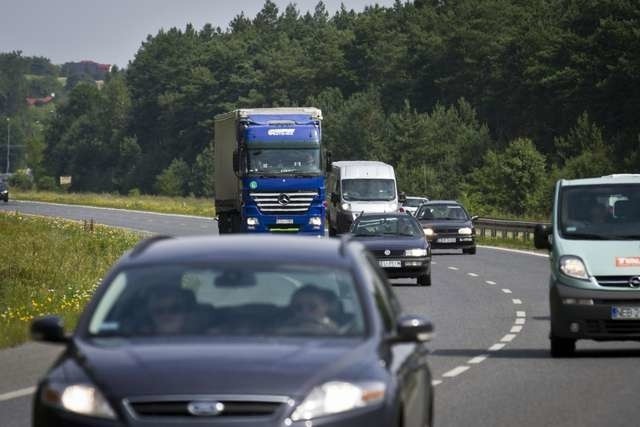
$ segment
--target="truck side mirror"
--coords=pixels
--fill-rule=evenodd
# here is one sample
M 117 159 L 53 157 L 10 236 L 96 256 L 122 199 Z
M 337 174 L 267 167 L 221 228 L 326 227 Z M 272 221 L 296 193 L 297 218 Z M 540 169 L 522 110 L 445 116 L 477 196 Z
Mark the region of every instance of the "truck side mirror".
M 536 224 L 534 231 L 534 246 L 538 249 L 551 249 L 551 243 L 549 237 L 552 232 L 552 227 L 548 226 L 544 224 Z
M 237 150 L 233 152 L 232 163 L 233 161 L 233 170 L 237 175 L 238 173 L 240 168 L 239 165 L 239 157 L 238 152 Z
M 332 152 L 327 150 L 325 160 L 326 158 L 325 171 L 327 172 L 331 172 L 332 170 Z
M 402 204 L 406 203 L 406 193 L 402 192 L 399 192 L 398 201 Z

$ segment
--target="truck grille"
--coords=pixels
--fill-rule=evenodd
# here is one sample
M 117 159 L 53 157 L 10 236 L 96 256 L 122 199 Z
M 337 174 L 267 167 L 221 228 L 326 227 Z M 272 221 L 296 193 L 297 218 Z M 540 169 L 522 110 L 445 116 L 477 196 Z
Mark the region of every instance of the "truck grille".
M 273 401 L 263 400 L 247 400 L 205 399 L 199 397 L 192 399 L 158 400 L 149 399 L 130 401 L 126 402 L 129 409 L 135 417 L 140 418 L 177 417 L 186 418 L 223 417 L 243 417 L 272 416 L 284 403 L 283 399 L 274 399 Z M 215 413 L 207 414 L 198 413 L 189 407 L 195 403 L 196 405 L 201 402 L 207 402 L 217 406 Z
M 318 196 L 318 192 L 251 192 L 249 195 L 256 203 L 260 212 L 267 214 L 303 214 L 307 212 L 314 198 Z

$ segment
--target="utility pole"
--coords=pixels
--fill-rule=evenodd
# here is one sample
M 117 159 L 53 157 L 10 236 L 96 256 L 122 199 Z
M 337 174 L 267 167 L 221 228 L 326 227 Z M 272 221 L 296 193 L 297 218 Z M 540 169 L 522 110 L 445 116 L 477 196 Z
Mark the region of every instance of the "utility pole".
M 9 174 L 10 166 L 10 159 L 9 161 L 10 153 L 10 119 L 11 118 L 7 117 L 7 149 L 6 170 L 6 174 Z

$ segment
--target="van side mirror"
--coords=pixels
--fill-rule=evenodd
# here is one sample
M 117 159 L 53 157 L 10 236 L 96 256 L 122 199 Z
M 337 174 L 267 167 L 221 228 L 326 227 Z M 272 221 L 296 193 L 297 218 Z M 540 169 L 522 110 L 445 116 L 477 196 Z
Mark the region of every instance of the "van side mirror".
M 328 173 L 332 171 L 332 155 L 331 151 L 328 151 L 327 149 L 325 157 L 326 161 L 325 167 L 325 171 Z
M 407 203 L 406 202 L 406 193 L 404 192 L 399 192 L 398 198 L 398 202 L 401 204 Z
M 534 231 L 534 246 L 538 249 L 551 249 L 551 243 L 549 239 L 553 231 L 552 227 L 544 224 L 536 224 Z

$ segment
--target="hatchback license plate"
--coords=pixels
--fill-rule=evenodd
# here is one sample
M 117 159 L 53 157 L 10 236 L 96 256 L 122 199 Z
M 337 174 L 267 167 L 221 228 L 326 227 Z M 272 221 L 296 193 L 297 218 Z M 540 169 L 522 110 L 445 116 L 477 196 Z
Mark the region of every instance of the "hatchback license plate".
M 380 260 L 379 263 L 380 267 L 387 268 L 400 268 L 401 266 L 401 261 L 399 260 Z
M 454 243 L 456 242 L 456 238 L 438 238 L 437 241 L 439 243 Z
M 631 319 L 633 320 L 640 319 L 640 306 L 611 306 L 611 318 L 619 320 Z

